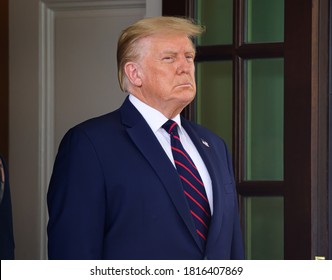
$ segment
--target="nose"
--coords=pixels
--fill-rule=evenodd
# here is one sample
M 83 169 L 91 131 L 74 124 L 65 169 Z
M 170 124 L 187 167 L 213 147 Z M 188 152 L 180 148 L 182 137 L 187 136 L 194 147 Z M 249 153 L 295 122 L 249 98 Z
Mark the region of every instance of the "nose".
M 190 60 L 185 56 L 181 56 L 178 60 L 177 69 L 177 74 L 188 73 L 189 73 L 192 67 L 194 67 L 194 65 L 192 61 Z

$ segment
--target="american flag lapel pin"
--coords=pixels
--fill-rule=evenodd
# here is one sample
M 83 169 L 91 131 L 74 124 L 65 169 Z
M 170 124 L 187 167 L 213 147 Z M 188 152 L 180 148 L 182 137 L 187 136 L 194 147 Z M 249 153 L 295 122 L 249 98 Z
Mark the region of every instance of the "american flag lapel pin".
M 209 146 L 208 142 L 203 139 L 201 139 L 202 143 L 207 147 L 209 147 Z

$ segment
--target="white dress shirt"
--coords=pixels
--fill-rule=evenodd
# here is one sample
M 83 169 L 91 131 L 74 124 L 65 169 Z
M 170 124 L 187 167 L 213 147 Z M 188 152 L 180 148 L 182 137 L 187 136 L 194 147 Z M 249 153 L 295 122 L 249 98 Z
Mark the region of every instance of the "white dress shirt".
M 148 124 L 158 140 L 164 150 L 175 168 L 175 165 L 171 148 L 171 143 L 170 136 L 168 132 L 162 128 L 162 125 L 168 120 L 162 113 L 146 104 L 131 94 L 130 93 L 129 98 L 130 101 L 141 114 Z M 180 115 L 178 115 L 171 120 L 175 121 L 178 125 L 178 132 L 183 146 L 192 159 L 198 170 L 204 184 L 205 188 L 211 211 L 211 215 L 213 212 L 213 201 L 212 184 L 211 179 L 205 164 L 195 146 L 187 133 L 184 129 L 181 124 L 181 120 Z

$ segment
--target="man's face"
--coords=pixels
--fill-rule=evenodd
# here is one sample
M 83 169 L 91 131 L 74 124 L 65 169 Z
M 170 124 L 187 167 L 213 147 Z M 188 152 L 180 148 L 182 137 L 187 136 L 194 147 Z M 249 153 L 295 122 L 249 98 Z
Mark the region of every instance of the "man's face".
M 140 65 L 141 79 L 141 99 L 149 105 L 160 111 L 167 117 L 172 117 L 181 112 L 183 108 L 191 102 L 194 98 L 196 93 L 195 74 L 195 67 L 194 63 L 195 53 L 192 43 L 187 36 L 180 34 L 164 34 L 149 37 L 142 39 L 142 51 L 141 60 L 137 63 Z

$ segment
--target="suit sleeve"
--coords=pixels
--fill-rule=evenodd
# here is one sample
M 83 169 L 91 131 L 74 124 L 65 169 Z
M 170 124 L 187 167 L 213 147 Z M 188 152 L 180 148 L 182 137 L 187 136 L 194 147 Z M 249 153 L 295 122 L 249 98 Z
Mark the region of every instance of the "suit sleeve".
M 48 251 L 49 259 L 102 259 L 103 254 L 102 249 L 104 232 L 105 210 L 105 193 L 104 178 L 100 163 L 92 142 L 84 132 L 78 128 L 74 128 L 67 133 L 60 145 L 56 159 L 49 187 L 47 200 L 49 213 L 48 234 Z
M 243 260 L 244 258 L 243 241 L 242 237 L 242 233 L 239 216 L 238 211 L 238 206 L 237 195 L 234 196 L 235 202 L 234 204 L 235 206 L 234 212 L 233 229 L 232 243 L 231 246 L 230 259 L 235 260 Z M 232 160 L 228 150 L 226 146 L 226 148 L 227 162 L 230 174 L 231 174 L 234 184 L 233 184 L 235 187 L 235 180 L 234 176 Z M 235 194 L 238 193 L 234 189 Z

